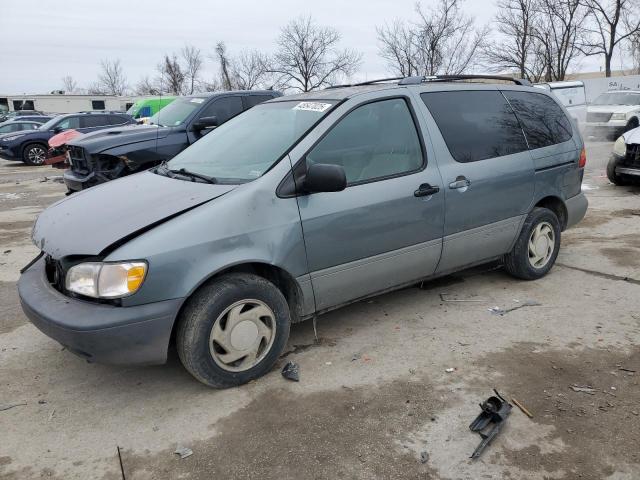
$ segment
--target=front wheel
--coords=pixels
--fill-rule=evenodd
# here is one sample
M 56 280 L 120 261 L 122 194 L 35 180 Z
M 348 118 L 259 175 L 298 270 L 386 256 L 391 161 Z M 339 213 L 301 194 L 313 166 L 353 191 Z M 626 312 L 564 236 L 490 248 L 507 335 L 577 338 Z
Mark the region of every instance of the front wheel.
M 526 280 L 534 280 L 542 277 L 547 274 L 555 262 L 559 251 L 561 230 L 559 221 L 555 213 L 548 209 L 536 207 L 527 217 L 514 247 L 512 251 L 504 257 L 504 267 L 508 273 L 518 278 Z
M 628 184 L 623 177 L 617 174 L 615 170 L 618 162 L 615 158 L 611 158 L 608 163 L 606 170 L 607 178 L 615 185 L 619 186 L 623 186 Z
M 271 370 L 287 343 L 290 326 L 290 313 L 286 299 L 277 287 L 258 275 L 234 273 L 224 275 L 200 289 L 188 302 L 180 318 L 177 333 L 177 350 L 184 367 L 198 380 L 211 387 L 224 388 L 240 385 L 259 377 Z
M 35 143 L 26 146 L 23 152 L 23 160 L 26 164 L 34 166 L 38 166 L 43 165 L 46 159 L 47 155 L 47 151 L 45 146 L 41 144 Z

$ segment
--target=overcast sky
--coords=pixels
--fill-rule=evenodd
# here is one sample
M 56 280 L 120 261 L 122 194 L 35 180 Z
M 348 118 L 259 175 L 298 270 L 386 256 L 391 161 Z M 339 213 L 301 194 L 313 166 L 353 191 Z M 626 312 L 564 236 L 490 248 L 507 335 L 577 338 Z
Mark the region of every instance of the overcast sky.
M 231 55 L 245 48 L 257 48 L 268 51 L 272 48 L 279 29 L 293 17 L 310 14 L 318 23 L 335 27 L 342 35 L 342 46 L 354 48 L 363 53 L 363 63 L 358 78 L 375 78 L 387 75 L 385 60 L 379 59 L 375 27 L 397 18 L 408 19 L 414 17 L 415 0 L 324 0 L 312 2 L 299 0 L 227 0 L 223 1 L 185 0 L 76 0 L 54 1 L 30 0 L 0 0 L 0 16 L 2 23 L 0 46 L 0 94 L 43 93 L 62 88 L 61 77 L 71 75 L 83 88 L 96 79 L 101 59 L 121 59 L 129 85 L 134 86 L 143 75 L 154 76 L 156 67 L 164 53 L 177 51 L 186 44 L 193 44 L 207 54 L 205 75 L 209 78 L 215 74 L 215 64 L 209 57 L 217 41 L 225 41 Z M 495 12 L 493 1 L 466 0 L 465 9 L 480 24 L 488 23 Z M 581 70 L 596 70 L 600 67 L 597 58 L 582 62 Z M 425 7 L 434 0 L 422 0 Z

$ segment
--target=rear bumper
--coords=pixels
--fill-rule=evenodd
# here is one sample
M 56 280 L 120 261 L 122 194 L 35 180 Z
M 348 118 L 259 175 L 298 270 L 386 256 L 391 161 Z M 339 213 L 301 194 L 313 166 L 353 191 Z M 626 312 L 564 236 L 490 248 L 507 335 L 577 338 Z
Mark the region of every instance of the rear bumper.
M 91 362 L 110 364 L 160 364 L 166 361 L 168 347 L 173 325 L 183 299 L 175 299 L 130 307 L 121 307 L 95 303 L 67 297 L 53 288 L 46 279 L 44 271 L 44 259 L 41 259 L 23 273 L 18 283 L 18 289 L 23 311 L 35 326 L 45 334 L 60 343 L 74 353 Z
M 565 204 L 567 211 L 567 223 L 566 228 L 570 228 L 580 222 L 584 217 L 586 213 L 588 206 L 588 201 L 585 195 L 582 192 L 577 195 L 566 200 Z
M 80 191 L 88 188 L 96 184 L 95 173 L 91 172 L 84 176 L 71 170 L 64 171 L 63 178 L 65 183 L 69 190 L 76 191 Z

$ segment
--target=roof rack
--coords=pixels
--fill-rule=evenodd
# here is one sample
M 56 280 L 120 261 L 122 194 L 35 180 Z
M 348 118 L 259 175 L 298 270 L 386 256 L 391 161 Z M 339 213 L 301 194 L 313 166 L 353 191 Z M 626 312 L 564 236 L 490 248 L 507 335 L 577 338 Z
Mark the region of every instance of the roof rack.
M 406 77 L 399 81 L 399 85 L 413 85 L 428 82 L 445 82 L 463 80 L 475 80 L 482 79 L 506 81 L 515 83 L 516 85 L 527 86 L 531 86 L 531 82 L 525 79 L 511 77 L 498 75 L 490 75 L 474 74 L 464 75 L 446 75 L 424 76 L 418 76 Z
M 351 87 L 363 86 L 389 82 L 398 81 L 398 85 L 414 85 L 431 82 L 446 82 L 464 80 L 478 80 L 482 79 L 512 82 L 517 85 L 528 86 L 533 85 L 528 80 L 524 79 L 498 75 L 489 75 L 475 74 L 461 75 L 445 75 L 423 76 L 393 77 L 377 79 L 363 82 L 348 84 L 337 85 L 326 87 L 326 89 L 333 89 Z

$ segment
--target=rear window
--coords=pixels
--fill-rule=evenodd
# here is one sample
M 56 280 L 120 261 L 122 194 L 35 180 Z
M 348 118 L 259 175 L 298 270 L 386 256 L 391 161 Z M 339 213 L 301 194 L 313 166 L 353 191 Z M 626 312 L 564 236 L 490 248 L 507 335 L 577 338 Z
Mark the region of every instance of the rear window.
M 572 138 L 573 132 L 571 123 L 557 103 L 547 95 L 529 92 L 515 91 L 503 91 L 504 94 L 511 104 L 524 130 L 530 149 L 535 149 L 566 142 Z
M 513 111 L 501 93 L 497 91 L 449 91 L 445 92 L 430 92 L 421 94 L 421 98 L 431 113 L 444 139 L 451 154 L 456 161 L 465 163 L 483 160 L 518 153 L 528 149 L 522 130 Z

